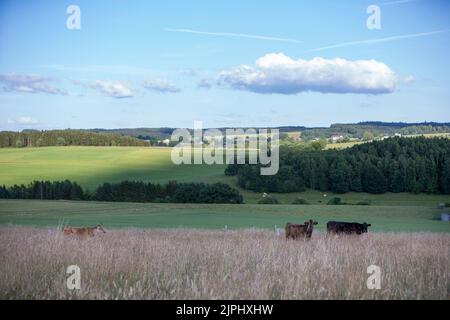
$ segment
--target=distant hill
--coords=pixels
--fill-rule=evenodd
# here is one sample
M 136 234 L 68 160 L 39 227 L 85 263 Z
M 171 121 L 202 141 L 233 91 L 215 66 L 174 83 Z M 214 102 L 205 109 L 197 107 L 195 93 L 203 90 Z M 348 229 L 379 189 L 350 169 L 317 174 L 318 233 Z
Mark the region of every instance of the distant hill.
M 92 129 L 64 130 L 53 130 L 43 131 L 28 129 L 18 132 L 12 132 L 4 131 L 0 132 L 0 147 L 68 145 L 131 146 L 164 146 L 168 144 L 164 140 L 170 139 L 172 132 L 177 128 L 162 127 L 158 128 L 130 128 L 108 129 L 96 128 Z M 282 126 L 268 129 L 279 129 L 281 133 L 298 132 L 302 140 L 311 140 L 319 138 L 329 138 L 335 136 L 352 139 L 362 139 L 366 135 L 377 137 L 400 135 L 415 135 L 435 133 L 450 133 L 450 123 L 424 122 L 418 123 L 366 121 L 353 124 L 333 124 L 329 127 Z M 228 127 L 216 128 L 223 132 L 227 129 L 237 129 Z M 245 130 L 250 127 L 240 127 Z
M 272 128 L 279 129 L 281 133 L 296 132 L 301 132 L 301 137 L 306 140 L 310 140 L 316 138 L 329 138 L 333 136 L 340 136 L 359 139 L 363 138 L 365 132 L 369 132 L 375 136 L 391 136 L 397 133 L 403 135 L 410 135 L 434 133 L 450 133 L 450 123 L 425 122 L 419 123 L 387 122 L 373 121 L 367 121 L 354 124 L 333 124 L 329 127 L 282 126 Z M 135 128 L 113 129 L 92 129 L 88 131 L 104 133 L 111 133 L 131 136 L 148 141 L 153 144 L 159 141 L 170 138 L 171 134 L 177 128 L 160 127 L 162 128 Z M 223 132 L 231 127 L 216 128 Z M 241 129 L 247 130 L 249 127 L 242 127 Z

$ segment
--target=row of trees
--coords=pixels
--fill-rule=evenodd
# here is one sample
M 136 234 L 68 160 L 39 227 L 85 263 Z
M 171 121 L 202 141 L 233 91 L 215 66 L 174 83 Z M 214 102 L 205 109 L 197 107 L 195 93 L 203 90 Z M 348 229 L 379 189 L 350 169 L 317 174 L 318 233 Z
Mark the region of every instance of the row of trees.
M 109 133 L 99 133 L 81 130 L 53 130 L 47 131 L 27 130 L 20 132 L 4 131 L 0 132 L 0 147 L 33 147 L 56 146 L 70 146 L 74 145 L 79 146 L 149 146 L 148 142 L 133 137 Z
M 312 151 L 308 149 L 299 150 L 293 147 L 280 147 L 280 168 L 278 174 L 273 176 L 261 176 L 259 165 L 229 165 L 225 171 L 226 175 L 237 175 L 239 187 L 260 192 L 292 192 L 303 191 L 308 188 L 317 190 L 344 193 L 351 191 L 357 192 L 380 193 L 388 192 L 441 193 L 450 194 L 450 139 L 438 138 L 429 139 L 421 137 L 417 138 L 392 138 L 359 145 L 343 150 Z
M 87 200 L 121 202 L 163 202 L 186 203 L 243 203 L 242 195 L 235 189 L 223 183 L 210 184 L 198 183 L 178 183 L 174 181 L 162 185 L 137 181 L 125 181 L 118 183 L 105 183 L 101 185 L 92 193 L 83 189 L 77 183 L 67 180 L 54 182 L 46 181 L 35 181 L 27 185 L 15 185 L 10 187 L 0 186 L 0 198 L 5 199 L 30 199 L 53 200 Z

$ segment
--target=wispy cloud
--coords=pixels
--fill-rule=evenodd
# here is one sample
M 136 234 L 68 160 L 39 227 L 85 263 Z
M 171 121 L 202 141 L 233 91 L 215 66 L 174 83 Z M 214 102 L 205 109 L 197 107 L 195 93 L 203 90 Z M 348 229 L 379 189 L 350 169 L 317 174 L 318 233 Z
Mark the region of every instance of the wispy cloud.
M 133 93 L 131 89 L 125 84 L 121 82 L 117 81 L 108 81 L 97 80 L 93 86 L 93 88 L 96 88 L 106 95 L 111 97 L 120 99 L 123 98 L 128 98 L 133 97 Z
M 7 122 L 8 124 L 27 125 L 36 125 L 40 122 L 33 118 L 25 116 L 26 117 L 20 117 L 16 119 L 8 119 Z
M 295 39 L 275 37 L 270 36 L 256 35 L 239 33 L 219 32 L 213 32 L 201 31 L 189 29 L 179 29 L 167 28 L 164 30 L 171 32 L 189 33 L 193 34 L 208 35 L 212 36 L 231 37 L 247 38 L 261 40 L 275 41 L 288 42 L 297 43 L 301 43 L 301 41 Z
M 177 93 L 181 91 L 181 89 L 179 88 L 174 84 L 168 80 L 164 79 L 148 79 L 144 82 L 144 86 L 147 90 L 152 91 L 154 91 L 160 93 Z
M 74 84 L 79 85 L 84 87 L 98 90 L 107 96 L 118 99 L 129 98 L 133 97 L 133 92 L 126 84 L 119 81 L 107 80 L 98 80 L 93 83 L 88 84 L 78 81 L 73 81 Z
M 391 1 L 383 2 L 379 3 L 379 6 L 386 6 L 399 4 L 403 4 L 407 3 L 416 2 L 420 0 L 397 0 L 395 1 Z
M 444 30 L 438 30 L 434 31 L 411 34 L 400 35 L 382 38 L 361 40 L 348 42 L 340 43 L 322 47 L 312 49 L 309 51 L 320 51 L 332 49 L 337 48 L 352 46 L 364 44 L 374 44 L 378 43 L 389 42 L 398 40 L 414 38 L 429 36 L 437 34 L 445 33 L 450 30 L 446 29 Z
M 50 85 L 49 83 L 53 80 L 48 77 L 38 75 L 22 74 L 18 74 L 13 73 L 9 74 L 0 74 L 0 81 L 3 85 L 3 90 L 8 91 L 13 91 L 25 93 L 45 93 L 49 94 L 62 95 L 66 94 L 66 92 Z

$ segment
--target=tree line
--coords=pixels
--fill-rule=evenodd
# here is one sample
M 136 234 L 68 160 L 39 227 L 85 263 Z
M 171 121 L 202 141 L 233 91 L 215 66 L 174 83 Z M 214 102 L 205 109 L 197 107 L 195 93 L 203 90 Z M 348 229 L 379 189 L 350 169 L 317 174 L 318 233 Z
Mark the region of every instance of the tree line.
M 226 184 L 220 183 L 211 184 L 199 183 L 179 183 L 175 181 L 171 181 L 165 184 L 157 184 L 138 181 L 124 181 L 117 183 L 104 183 L 96 188 L 92 193 L 82 187 L 75 182 L 68 180 L 63 181 L 34 181 L 27 185 L 0 186 L 0 199 L 29 199 L 52 200 L 74 200 L 124 202 L 157 202 L 180 203 L 229 203 L 236 204 L 243 203 L 243 198 L 239 191 Z
M 389 192 L 438 193 L 450 194 L 450 140 L 443 138 L 401 138 L 397 137 L 358 145 L 342 150 L 328 150 L 318 151 L 311 148 L 297 148 L 283 145 L 280 149 L 280 168 L 278 174 L 271 176 L 261 176 L 259 165 L 228 165 L 224 174 L 237 176 L 239 187 L 259 192 L 299 192 L 309 189 L 339 193 L 354 192 L 366 192 L 375 194 Z
M 149 146 L 148 142 L 133 137 L 109 133 L 99 133 L 82 130 L 50 130 L 46 131 L 30 130 L 25 130 L 21 132 L 5 131 L 0 132 L 0 148 L 11 147 L 15 148 L 28 147 L 62 146 Z

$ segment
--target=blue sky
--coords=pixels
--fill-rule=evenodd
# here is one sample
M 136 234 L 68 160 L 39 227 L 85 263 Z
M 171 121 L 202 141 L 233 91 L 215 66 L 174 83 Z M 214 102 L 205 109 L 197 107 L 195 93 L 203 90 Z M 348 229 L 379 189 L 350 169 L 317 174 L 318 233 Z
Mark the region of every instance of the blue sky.
M 413 122 L 420 121 L 450 121 L 450 2 L 442 0 L 320 1 L 147 1 L 84 1 L 2 0 L 0 7 L 0 129 L 7 130 L 65 128 L 174 127 L 192 127 L 194 120 L 202 120 L 205 127 L 238 126 L 271 126 L 294 125 L 316 126 L 372 120 Z M 368 5 L 377 4 L 381 11 L 381 30 L 369 30 L 366 25 Z M 68 5 L 78 5 L 81 11 L 81 30 L 69 30 L 66 26 Z

